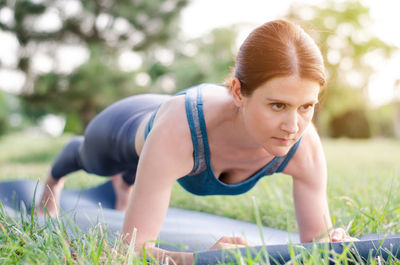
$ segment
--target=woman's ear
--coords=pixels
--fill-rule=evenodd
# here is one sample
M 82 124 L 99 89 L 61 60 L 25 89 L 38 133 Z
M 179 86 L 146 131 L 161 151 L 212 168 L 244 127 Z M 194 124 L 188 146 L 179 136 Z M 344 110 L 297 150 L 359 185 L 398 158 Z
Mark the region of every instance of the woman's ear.
M 241 107 L 243 104 L 243 96 L 241 92 L 241 85 L 239 79 L 235 77 L 232 81 L 232 93 L 234 102 L 237 107 Z

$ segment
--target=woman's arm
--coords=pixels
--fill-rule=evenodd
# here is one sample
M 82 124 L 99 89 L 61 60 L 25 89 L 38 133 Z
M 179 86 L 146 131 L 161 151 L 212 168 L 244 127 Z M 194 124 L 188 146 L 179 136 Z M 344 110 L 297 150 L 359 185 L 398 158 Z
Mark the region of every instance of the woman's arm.
M 283 172 L 293 177 L 293 193 L 294 203 L 300 238 L 302 242 L 310 242 L 326 233 L 332 229 L 332 224 L 328 205 L 326 192 L 327 188 L 327 171 L 326 162 L 320 139 L 314 127 L 310 125 L 305 132 L 301 143 L 296 153 Z
M 193 253 L 167 251 L 156 247 L 154 242 L 158 235 L 168 209 L 172 187 L 175 181 L 180 177 L 188 174 L 193 169 L 193 146 L 185 110 L 184 97 L 177 97 L 160 107 L 151 132 L 148 136 L 141 152 L 134 187 L 126 213 L 122 233 L 125 242 L 129 244 L 134 230 L 136 227 L 135 250 L 140 256 L 143 252 L 143 247 L 145 247 L 147 255 L 152 257 L 160 262 L 166 263 L 167 256 L 177 264 L 181 264 L 192 265 L 194 260 Z M 210 249 L 225 248 L 234 248 L 247 246 L 246 241 L 239 237 L 223 237 Z
M 189 128 L 187 124 L 184 108 L 184 104 L 168 104 L 160 109 L 151 132 L 147 139 L 140 156 L 134 187 L 126 213 L 123 226 L 122 234 L 126 236 L 124 241 L 130 243 L 134 228 L 137 229 L 135 241 L 136 251 L 141 254 L 143 245 L 146 249 L 147 253 L 153 256 L 161 262 L 165 262 L 167 255 L 179 264 L 192 264 L 193 260 L 193 253 L 186 253 L 170 252 L 155 247 L 155 241 L 163 223 L 169 204 L 172 187 L 176 179 L 189 173 L 193 166 L 193 150 Z

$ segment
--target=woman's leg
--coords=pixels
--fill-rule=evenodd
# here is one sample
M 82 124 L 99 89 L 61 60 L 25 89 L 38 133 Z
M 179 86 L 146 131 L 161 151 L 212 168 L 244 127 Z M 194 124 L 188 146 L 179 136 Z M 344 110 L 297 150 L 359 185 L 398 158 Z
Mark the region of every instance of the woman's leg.
M 116 200 L 115 205 L 115 209 L 121 211 L 125 211 L 127 207 L 129 200 L 131 192 L 132 194 L 133 188 L 133 183 L 128 183 L 126 182 L 124 177 L 122 176 L 126 173 L 122 173 L 112 176 L 111 179 L 115 194 Z
M 75 171 L 82 169 L 80 160 L 79 151 L 82 145 L 84 137 L 81 136 L 71 139 L 58 156 L 51 169 L 46 179 L 43 192 L 42 197 L 36 210 L 36 214 L 40 216 L 47 214 L 52 217 L 58 216 L 59 212 L 59 203 L 62 190 L 65 182 L 65 178 L 64 176 Z
M 122 175 L 119 177 L 114 177 L 113 182 L 117 201 L 116 204 L 116 209 L 125 210 L 131 192 L 135 177 L 138 157 L 134 148 L 134 141 L 137 129 L 141 121 L 161 104 L 171 96 L 165 95 L 139 95 L 126 98 L 111 105 L 96 116 L 90 123 L 86 129 L 84 137 L 75 137 L 66 145 L 57 158 L 46 181 L 46 187 L 44 192 L 38 210 L 38 214 L 43 213 L 43 207 L 45 206 L 49 215 L 54 216 L 58 214 L 58 206 L 62 188 L 64 184 L 64 176 L 72 172 L 82 169 L 89 173 L 91 173 L 101 176 L 109 176 Z
M 54 179 L 49 172 L 45 182 L 42 197 L 35 211 L 36 215 L 41 216 L 48 215 L 52 217 L 56 217 L 59 213 L 59 203 L 62 190 L 64 186 L 65 177 L 58 179 Z

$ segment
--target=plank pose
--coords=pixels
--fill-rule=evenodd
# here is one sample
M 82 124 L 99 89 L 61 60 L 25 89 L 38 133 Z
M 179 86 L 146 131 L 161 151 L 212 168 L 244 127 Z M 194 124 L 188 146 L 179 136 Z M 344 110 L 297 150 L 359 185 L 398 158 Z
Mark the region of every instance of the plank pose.
M 327 234 L 332 241 L 352 240 L 342 229 L 333 229 L 326 196 L 327 176 L 326 162 L 319 137 L 311 122 L 320 91 L 325 85 L 326 79 L 321 52 L 311 37 L 298 26 L 285 20 L 276 20 L 264 24 L 253 31 L 244 42 L 238 52 L 234 69 L 223 85 L 203 84 L 185 90 L 175 96 L 157 95 L 143 95 L 133 96 L 114 103 L 99 114 L 88 126 L 83 137 L 76 137 L 67 144 L 52 166 L 38 212 L 43 211 L 43 204 L 51 216 L 58 214 L 57 207 L 65 175 L 80 169 L 99 175 L 112 177 L 117 198 L 116 209 L 126 210 L 122 232 L 129 243 L 133 229 L 137 228 L 136 245 L 139 250 L 143 246 L 161 260 L 168 255 L 180 264 L 193 264 L 193 254 L 167 251 L 155 247 L 154 243 L 160 230 L 168 208 L 173 184 L 176 180 L 188 191 L 197 195 L 232 195 L 244 193 L 253 187 L 262 176 L 282 172 L 292 176 L 295 210 L 301 242 L 308 242 Z M 221 238 L 213 248 L 246 245 L 241 238 Z

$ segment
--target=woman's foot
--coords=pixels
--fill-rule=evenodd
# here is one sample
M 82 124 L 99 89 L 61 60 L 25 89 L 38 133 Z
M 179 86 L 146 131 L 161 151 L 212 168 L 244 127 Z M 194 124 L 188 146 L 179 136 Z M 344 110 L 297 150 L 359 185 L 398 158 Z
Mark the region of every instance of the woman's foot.
M 111 177 L 111 178 L 116 198 L 115 209 L 121 211 L 125 211 L 128 205 L 130 195 L 133 189 L 133 185 L 129 185 L 123 180 L 122 175 L 123 174 L 118 174 Z
M 37 216 L 41 216 L 48 215 L 53 218 L 59 215 L 59 203 L 62 190 L 64 186 L 65 179 L 63 178 L 58 180 L 54 179 L 50 174 L 45 183 L 43 192 L 42 197 L 38 206 L 36 207 L 35 212 Z

